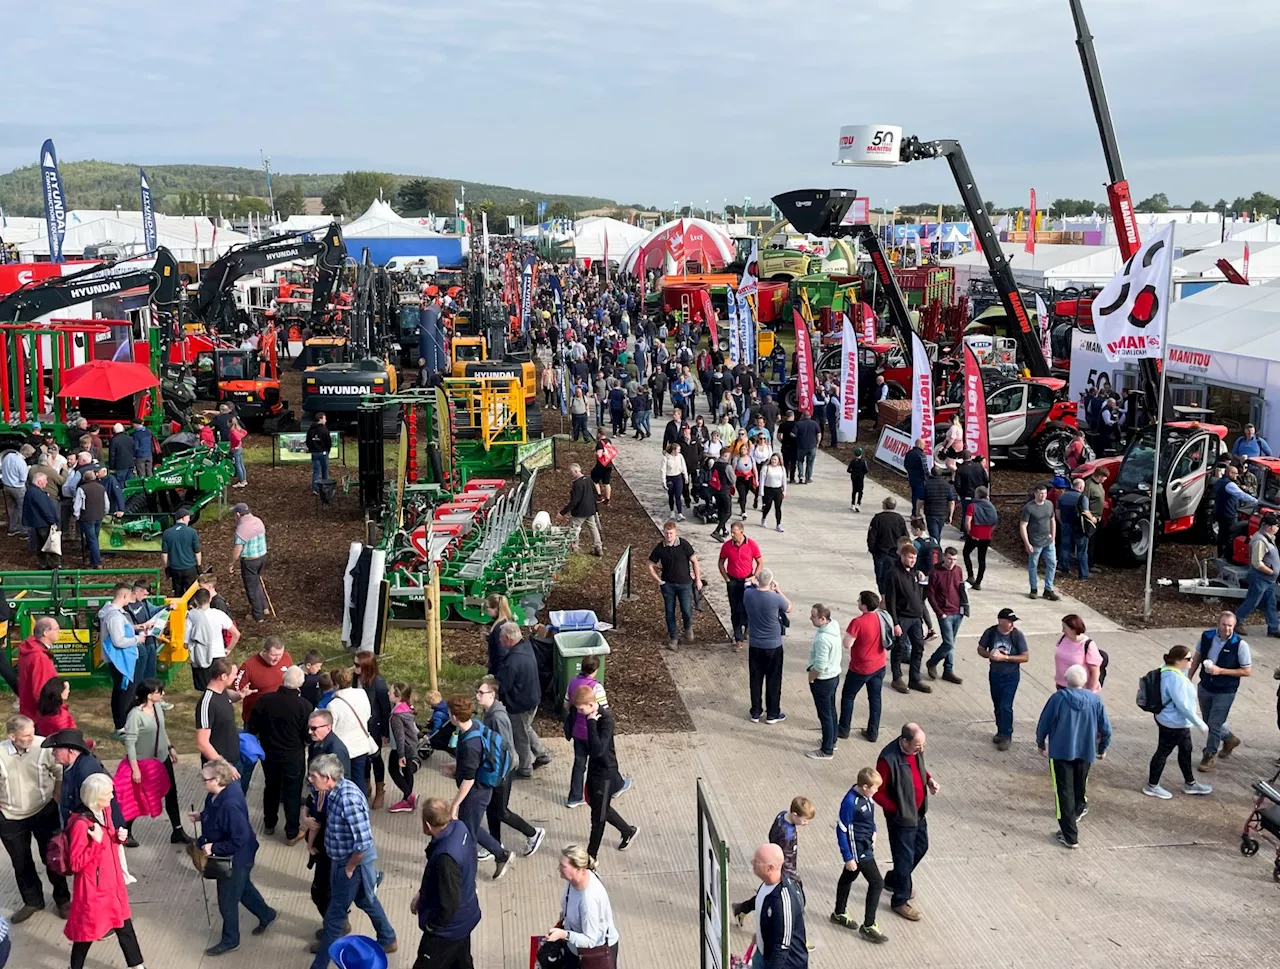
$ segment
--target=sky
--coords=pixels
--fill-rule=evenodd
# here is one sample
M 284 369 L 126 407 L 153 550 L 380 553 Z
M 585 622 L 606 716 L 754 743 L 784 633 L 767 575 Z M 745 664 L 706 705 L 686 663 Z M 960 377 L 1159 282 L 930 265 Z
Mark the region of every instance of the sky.
M 92 158 L 144 164 L 195 163 L 257 166 L 264 150 L 279 173 L 369 169 L 429 175 L 662 206 L 762 202 L 775 193 L 801 187 L 852 187 L 876 206 L 960 200 L 944 161 L 919 162 L 896 170 L 832 169 L 841 124 L 895 124 L 920 137 L 960 139 L 984 197 L 1000 206 L 1022 204 L 1032 186 L 1044 202 L 1059 197 L 1105 199 L 1106 169 L 1080 65 L 1068 0 L 559 0 L 235 0 L 187 6 L 167 0 L 60 0 L 55 4 L 21 4 L 6 16 L 5 72 L 31 96 L 9 100 L 0 123 L 0 171 L 34 162 L 44 138 L 54 137 L 61 160 Z M 1274 121 L 1280 5 L 1276 0 L 1085 0 L 1133 197 L 1165 192 L 1176 205 L 1280 190 L 1280 128 Z

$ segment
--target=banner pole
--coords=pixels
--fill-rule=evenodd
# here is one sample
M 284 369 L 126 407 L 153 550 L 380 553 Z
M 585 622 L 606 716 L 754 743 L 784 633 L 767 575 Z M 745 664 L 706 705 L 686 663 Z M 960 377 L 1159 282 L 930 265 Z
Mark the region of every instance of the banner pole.
M 1158 496 L 1166 392 L 1168 339 L 1166 330 L 1161 352 L 1160 385 L 1157 415 L 1156 439 L 1149 519 L 1149 532 L 1145 571 L 1143 619 L 1149 621 L 1152 614 L 1152 575 Z

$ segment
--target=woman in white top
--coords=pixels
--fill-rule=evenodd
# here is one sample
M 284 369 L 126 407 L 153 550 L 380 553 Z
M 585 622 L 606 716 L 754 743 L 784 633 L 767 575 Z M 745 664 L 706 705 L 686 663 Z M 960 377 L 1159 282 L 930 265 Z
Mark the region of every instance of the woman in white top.
M 732 464 L 732 468 L 735 474 L 735 485 L 738 497 L 740 516 L 743 521 L 747 519 L 746 508 L 746 495 L 755 493 L 757 479 L 756 474 L 756 465 L 750 453 L 750 447 L 739 450 L 735 450 Z
M 565 969 L 574 969 L 592 956 L 590 965 L 617 967 L 619 936 L 614 920 L 610 901 L 605 888 L 595 872 L 596 864 L 583 846 L 569 845 L 562 850 L 559 866 L 559 875 L 568 883 L 564 897 L 560 923 L 545 934 L 546 941 L 566 940 L 571 956 Z M 604 954 L 598 950 L 607 950 L 608 960 L 595 961 Z
M 710 432 L 709 438 L 704 447 L 704 454 L 714 459 L 719 457 L 720 453 L 724 448 L 718 428 L 713 428 Z
M 758 507 L 761 494 L 761 483 L 764 467 L 768 464 L 773 452 L 772 443 L 764 439 L 764 435 L 760 435 L 754 441 L 751 447 L 750 455 L 755 466 L 756 478 L 756 492 L 753 501 L 753 509 Z
M 774 511 L 776 531 L 783 532 L 781 507 L 786 493 L 787 477 L 781 454 L 773 454 L 761 471 L 760 482 L 764 500 L 761 523 L 762 527 L 767 527 L 767 518 L 771 505 Z
M 683 496 L 685 484 L 688 477 L 688 467 L 677 442 L 671 442 L 662 456 L 662 471 L 668 495 L 669 509 L 676 513 L 676 521 L 683 521 Z
M 345 745 L 350 757 L 351 771 L 350 780 L 367 793 L 368 781 L 369 757 L 376 749 L 376 745 L 368 729 L 372 711 L 367 693 L 361 688 L 352 686 L 352 676 L 350 667 L 343 666 L 333 669 L 330 674 L 335 692 L 327 708 L 333 718 L 332 730 Z

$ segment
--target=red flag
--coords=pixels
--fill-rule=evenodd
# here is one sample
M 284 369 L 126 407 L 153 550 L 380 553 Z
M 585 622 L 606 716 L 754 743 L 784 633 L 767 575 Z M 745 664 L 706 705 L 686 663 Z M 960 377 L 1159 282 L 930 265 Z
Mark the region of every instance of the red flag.
M 719 347 L 716 316 L 709 291 L 705 290 L 699 290 L 698 295 L 700 310 L 704 319 L 709 327 L 710 345 L 713 350 Z
M 983 250 L 980 234 L 976 223 L 971 224 L 971 231 L 975 253 L 981 253 Z
M 794 322 L 796 336 L 795 343 L 798 405 L 801 413 L 807 416 L 812 416 L 815 385 L 814 380 L 813 362 L 809 328 L 798 310 L 793 310 Z
M 641 245 L 637 258 L 635 266 L 637 277 L 643 282 L 645 279 L 645 270 L 646 248 Z
M 1036 195 L 1034 188 L 1030 190 L 1030 212 L 1029 225 L 1026 243 L 1025 244 L 1025 252 L 1031 254 L 1035 254 L 1037 218 Z
M 975 455 L 981 454 L 989 465 L 989 452 L 988 429 L 984 388 L 981 375 L 980 364 L 972 347 L 966 343 L 964 347 L 964 379 L 963 416 L 965 432 L 965 448 Z
M 874 311 L 869 303 L 861 303 L 862 317 L 862 340 L 869 343 L 875 341 L 877 334 L 876 329 L 877 319 Z
M 1246 284 L 1248 283 L 1249 275 L 1250 251 L 1248 243 L 1246 243 L 1244 247 L 1243 254 L 1242 275 Z

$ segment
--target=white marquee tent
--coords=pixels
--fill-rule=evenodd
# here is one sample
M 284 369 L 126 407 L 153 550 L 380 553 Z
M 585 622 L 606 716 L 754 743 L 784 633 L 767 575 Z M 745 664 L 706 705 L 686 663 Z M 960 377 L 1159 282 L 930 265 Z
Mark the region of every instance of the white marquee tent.
M 664 254 L 661 261 L 667 273 L 678 271 L 674 253 L 682 253 L 688 258 L 698 258 L 718 269 L 735 258 L 735 246 L 723 226 L 702 219 L 680 218 L 657 227 L 632 246 L 620 262 L 620 271 L 633 274 L 642 251 L 645 255 L 645 268 L 650 269 L 656 268 L 660 252 Z
M 1123 263 L 1118 247 L 1038 244 L 1034 254 L 1025 253 L 1022 243 L 1005 242 L 1001 244 L 1019 286 L 1061 289 L 1071 285 L 1105 284 L 1119 271 Z M 957 292 L 967 292 L 970 278 L 989 279 L 989 271 L 983 253 L 968 252 L 943 263 L 955 268 Z
M 649 230 L 615 219 L 602 217 L 581 220 L 575 224 L 573 240 L 575 258 L 579 260 L 589 259 L 594 262 L 603 260 L 607 251 L 609 262 L 619 265 L 631 248 L 650 235 Z
M 345 239 L 362 238 L 413 238 L 440 237 L 444 234 L 435 231 L 431 228 L 416 221 L 403 218 L 394 212 L 388 204 L 379 199 L 375 199 L 367 210 L 358 218 L 342 227 L 343 235 Z
M 67 226 L 63 244 L 63 254 L 69 257 L 79 256 L 87 246 L 109 244 L 117 246 L 127 254 L 143 253 L 145 245 L 141 211 L 95 210 L 72 210 L 67 213 Z M 218 228 L 215 234 L 213 221 L 205 217 L 171 216 L 156 214 L 157 243 L 169 249 L 179 261 L 210 261 L 219 257 L 232 247 L 250 241 L 247 235 L 225 228 Z M 25 240 L 5 240 L 16 242 L 22 260 L 47 259 L 50 253 L 44 219 L 37 219 L 38 225 L 34 233 L 27 231 Z
M 1217 265 L 1218 260 L 1226 258 L 1238 272 L 1244 272 L 1244 249 L 1247 244 L 1250 250 L 1249 271 L 1250 284 L 1264 284 L 1280 279 L 1280 241 L 1270 242 L 1245 242 L 1234 240 L 1183 257 L 1173 262 L 1174 279 L 1184 285 L 1192 281 L 1221 283 L 1226 278 Z

